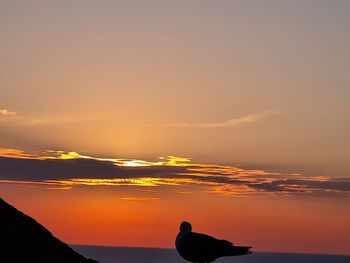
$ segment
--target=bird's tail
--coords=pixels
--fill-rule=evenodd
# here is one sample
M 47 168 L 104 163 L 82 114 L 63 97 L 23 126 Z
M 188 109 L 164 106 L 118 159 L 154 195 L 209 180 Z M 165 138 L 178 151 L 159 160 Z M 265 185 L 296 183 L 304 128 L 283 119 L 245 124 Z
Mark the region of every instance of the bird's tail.
M 241 255 L 252 254 L 252 251 L 250 249 L 253 247 L 249 246 L 235 246 L 233 245 L 230 251 L 230 256 L 237 256 Z
M 243 255 L 250 254 L 254 253 L 249 249 L 253 248 L 250 246 L 233 246 L 235 251 L 236 251 L 237 255 Z

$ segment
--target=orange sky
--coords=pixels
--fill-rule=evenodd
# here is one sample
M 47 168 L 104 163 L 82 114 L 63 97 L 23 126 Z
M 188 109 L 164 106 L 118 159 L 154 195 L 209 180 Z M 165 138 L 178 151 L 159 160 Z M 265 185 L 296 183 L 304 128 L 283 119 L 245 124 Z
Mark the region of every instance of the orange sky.
M 350 213 L 348 207 L 348 201 L 338 201 L 268 197 L 260 198 L 249 197 L 215 196 L 211 194 L 191 194 L 177 195 L 162 193 L 157 193 L 157 199 L 131 201 L 121 199 L 132 195 L 129 191 L 109 189 L 50 190 L 9 188 L 1 185 L 2 196 L 23 211 L 27 213 L 49 228 L 53 233 L 67 242 L 77 244 L 155 247 L 173 247 L 175 237 L 177 233 L 179 223 L 185 219 L 193 223 L 194 231 L 205 232 L 230 240 L 238 244 L 253 245 L 257 251 L 304 252 L 349 254 L 349 238 L 350 232 L 349 225 Z M 141 196 L 150 196 L 147 192 Z
M 350 170 L 350 88 L 349 62 L 350 58 L 350 1 L 237 0 L 233 1 L 189 0 L 119 1 L 50 1 L 33 0 L 29 1 L 0 1 L 0 59 L 0 196 L 37 219 L 65 241 L 69 243 L 172 247 L 180 220 L 192 221 L 194 231 L 207 232 L 242 244 L 253 245 L 256 250 L 337 253 L 350 253 L 350 218 L 349 214 Z
M 1 149 L 2 166 L 10 177 L 15 169 L 12 164 L 12 160 L 23 161 L 22 165 L 26 171 L 18 178 L 10 180 L 1 173 L 0 186 L 2 197 L 38 220 L 66 242 L 78 244 L 155 247 L 172 247 L 181 220 L 189 220 L 193 225 L 194 231 L 209 233 L 219 237 L 228 239 L 238 244 L 253 245 L 257 251 L 301 252 L 349 254 L 350 218 L 348 181 L 324 177 L 313 177 L 296 174 L 273 173 L 261 170 L 252 170 L 229 166 L 194 163 L 189 158 L 169 157 L 154 161 L 130 160 L 95 157 L 59 151 L 48 151 L 42 154 L 28 153 L 13 149 Z M 54 162 L 61 175 L 70 175 L 70 168 L 65 167 L 66 163 L 77 165 L 82 161 L 84 165 L 79 167 L 82 172 L 58 181 L 54 173 L 46 178 L 41 174 L 30 175 L 36 168 L 28 165 L 27 161 L 33 161 L 42 168 Z M 112 164 L 116 167 L 114 179 L 124 179 L 115 183 L 102 165 Z M 91 169 L 98 167 L 95 175 L 84 174 L 85 164 Z M 132 169 L 130 174 L 121 169 Z M 282 180 L 284 184 L 275 187 Z M 139 170 L 148 167 L 152 170 Z M 174 173 L 173 169 L 181 168 Z M 227 177 L 234 181 L 226 181 Z

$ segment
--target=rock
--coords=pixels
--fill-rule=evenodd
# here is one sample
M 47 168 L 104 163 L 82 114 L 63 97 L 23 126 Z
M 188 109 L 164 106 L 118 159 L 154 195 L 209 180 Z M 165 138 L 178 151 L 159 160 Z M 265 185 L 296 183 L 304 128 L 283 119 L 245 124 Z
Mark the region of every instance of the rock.
M 66 244 L 55 237 L 43 226 L 30 217 L 19 211 L 0 198 L 0 262 L 7 263 L 24 263 L 28 262 L 43 263 L 99 263 L 92 259 L 87 259 L 76 252 Z

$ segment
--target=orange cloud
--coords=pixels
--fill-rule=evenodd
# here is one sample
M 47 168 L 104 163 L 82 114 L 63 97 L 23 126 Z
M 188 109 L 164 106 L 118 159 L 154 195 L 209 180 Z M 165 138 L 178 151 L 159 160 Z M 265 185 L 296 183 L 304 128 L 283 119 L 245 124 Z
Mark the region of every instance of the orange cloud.
M 21 159 L 45 159 L 45 157 L 44 156 L 40 156 L 33 154 L 24 152 L 23 150 L 15 149 L 4 148 L 0 148 L 0 157 L 16 158 Z
M 127 201 L 148 201 L 157 200 L 160 198 L 144 197 L 122 197 L 119 199 Z
M 280 112 L 274 111 L 264 111 L 266 112 L 255 113 L 257 114 L 252 114 L 238 118 L 233 118 L 229 120 L 221 122 L 201 123 L 177 123 L 160 125 L 160 126 L 170 127 L 197 128 L 225 128 L 239 126 L 244 124 L 253 123 L 254 123 L 263 119 L 270 116 L 278 114 Z M 155 126 L 159 126 L 159 125 L 155 125 Z
M 20 150 L 0 148 L 0 157 L 7 157 L 0 160 L 0 165 L 5 172 L 0 172 L 0 183 L 27 185 L 36 185 L 53 189 L 70 189 L 77 186 L 94 187 L 130 187 L 153 188 L 161 191 L 166 187 L 167 191 L 180 192 L 197 192 L 231 195 L 309 195 L 317 196 L 328 195 L 336 195 L 344 197 L 350 197 L 350 179 L 328 177 L 324 176 L 309 176 L 297 174 L 274 173 L 257 169 L 245 169 L 228 165 L 193 163 L 190 158 L 172 156 L 160 157 L 158 161 L 149 161 L 133 159 L 94 157 L 76 152 L 50 151 L 36 154 L 32 153 L 26 153 Z
M 0 116 L 12 116 L 16 115 L 16 112 L 10 111 L 6 109 L 1 109 L 0 107 Z

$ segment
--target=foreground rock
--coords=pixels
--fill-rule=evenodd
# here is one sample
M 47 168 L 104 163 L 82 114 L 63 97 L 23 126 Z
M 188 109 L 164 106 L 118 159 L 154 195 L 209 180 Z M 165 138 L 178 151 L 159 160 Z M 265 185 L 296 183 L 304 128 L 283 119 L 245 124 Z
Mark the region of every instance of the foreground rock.
M 97 263 L 97 261 L 91 259 L 87 259 L 73 250 L 66 244 L 55 237 L 44 227 L 37 222 L 32 218 L 19 211 L 0 198 L 0 262 L 5 263 L 15 263 L 19 262 L 24 263 L 30 262 L 41 263 Z

